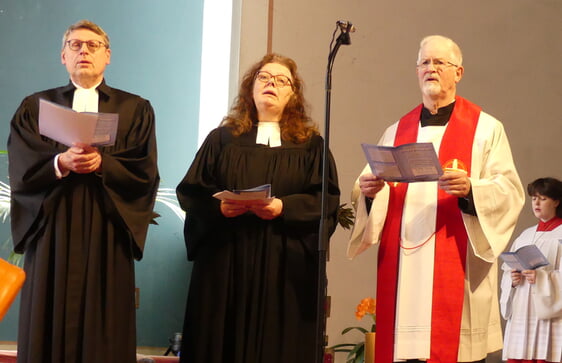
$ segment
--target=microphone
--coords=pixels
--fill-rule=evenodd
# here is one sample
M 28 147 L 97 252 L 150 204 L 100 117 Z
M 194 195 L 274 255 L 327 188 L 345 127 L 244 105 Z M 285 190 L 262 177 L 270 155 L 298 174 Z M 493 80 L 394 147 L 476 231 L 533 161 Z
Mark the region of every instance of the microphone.
M 356 31 L 356 28 L 351 22 L 342 20 L 338 20 L 336 23 L 340 28 L 341 31 L 344 32 L 352 33 Z

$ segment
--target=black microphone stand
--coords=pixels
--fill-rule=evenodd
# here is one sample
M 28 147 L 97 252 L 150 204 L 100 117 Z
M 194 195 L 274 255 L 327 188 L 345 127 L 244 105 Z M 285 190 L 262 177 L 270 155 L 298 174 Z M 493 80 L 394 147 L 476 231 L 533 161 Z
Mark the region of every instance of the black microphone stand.
M 317 315 L 316 356 L 315 363 L 322 363 L 324 361 L 326 316 L 327 279 L 326 272 L 327 252 L 329 237 L 328 225 L 327 221 L 328 215 L 328 201 L 329 167 L 329 147 L 330 125 L 330 110 L 331 94 L 332 72 L 335 57 L 341 45 L 351 45 L 350 34 L 352 30 L 352 24 L 348 22 L 343 26 L 337 21 L 337 27 L 334 31 L 330 47 L 326 77 L 326 89 L 325 122 L 323 152 L 322 175 L 322 189 L 321 193 L 322 199 L 321 206 L 322 206 L 319 230 L 318 259 L 318 280 L 317 303 Z M 338 27 L 341 32 L 334 45 L 334 38 Z

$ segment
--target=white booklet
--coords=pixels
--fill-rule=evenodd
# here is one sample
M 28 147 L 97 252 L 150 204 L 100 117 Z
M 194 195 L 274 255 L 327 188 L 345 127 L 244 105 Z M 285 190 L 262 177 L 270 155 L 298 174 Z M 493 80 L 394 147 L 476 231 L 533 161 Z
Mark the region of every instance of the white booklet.
M 533 244 L 520 247 L 516 251 L 512 252 L 504 252 L 499 255 L 505 263 L 510 267 L 516 271 L 531 270 L 535 269 L 539 267 L 548 265 L 549 263 L 544 255 L 536 245 Z
M 362 143 L 362 147 L 373 174 L 387 181 L 396 182 L 408 182 L 435 181 L 444 173 L 432 143 L 410 143 L 401 145 L 396 147 L 375 145 Z
M 212 197 L 222 200 L 247 201 L 254 201 L 258 200 L 265 201 L 269 201 L 272 199 L 271 194 L 271 184 L 265 184 L 250 189 L 234 190 L 231 191 L 227 190 L 215 193 Z
M 42 99 L 40 99 L 39 112 L 39 133 L 63 144 L 69 146 L 76 142 L 96 146 L 114 146 L 118 123 L 119 114 L 113 113 L 78 112 L 64 106 Z

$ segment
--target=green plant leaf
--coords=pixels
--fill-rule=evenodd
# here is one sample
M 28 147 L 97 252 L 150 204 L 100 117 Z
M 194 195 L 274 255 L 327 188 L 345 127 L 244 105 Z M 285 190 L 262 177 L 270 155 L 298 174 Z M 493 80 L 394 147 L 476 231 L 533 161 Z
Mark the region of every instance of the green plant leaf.
M 333 351 L 334 353 L 339 352 L 349 353 L 350 349 L 334 349 Z
M 343 330 L 341 334 L 343 335 L 352 330 L 357 330 L 364 334 L 364 333 L 368 332 L 365 328 L 357 326 L 355 327 L 348 327 Z
M 23 254 L 20 254 L 13 251 L 11 251 L 10 256 L 9 256 L 7 261 L 17 266 L 22 267 L 23 267 Z
M 342 344 L 337 344 L 329 347 L 329 348 L 334 350 L 335 351 L 344 352 L 348 352 L 352 349 L 350 348 L 355 346 L 355 344 L 349 343 L 340 343 Z M 349 347 L 344 349 L 341 349 L 345 347 Z
M 364 341 L 357 343 L 353 349 L 349 352 L 349 355 L 356 355 L 362 353 L 364 350 Z
M 365 353 L 364 348 L 357 352 L 355 360 L 355 363 L 364 363 L 365 359 Z
M 364 341 L 356 344 L 354 348 L 348 353 L 347 358 L 347 362 L 352 363 L 363 363 L 364 361 Z
M 345 204 L 340 205 L 337 212 L 337 218 L 338 224 L 339 224 L 345 229 L 350 229 L 354 224 L 354 218 L 355 220 L 354 212 L 352 208 L 346 207 L 347 203 L 343 203 Z

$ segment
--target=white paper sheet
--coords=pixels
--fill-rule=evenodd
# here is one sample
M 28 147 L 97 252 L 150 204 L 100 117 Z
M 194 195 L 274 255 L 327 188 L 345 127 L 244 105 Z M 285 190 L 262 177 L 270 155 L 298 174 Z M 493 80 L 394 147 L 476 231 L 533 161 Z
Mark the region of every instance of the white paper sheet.
M 71 146 L 75 143 L 82 143 L 95 146 L 109 146 L 114 145 L 118 122 L 119 115 L 115 113 L 105 113 L 77 112 L 67 107 L 41 99 L 39 111 L 39 133 L 67 146 Z

